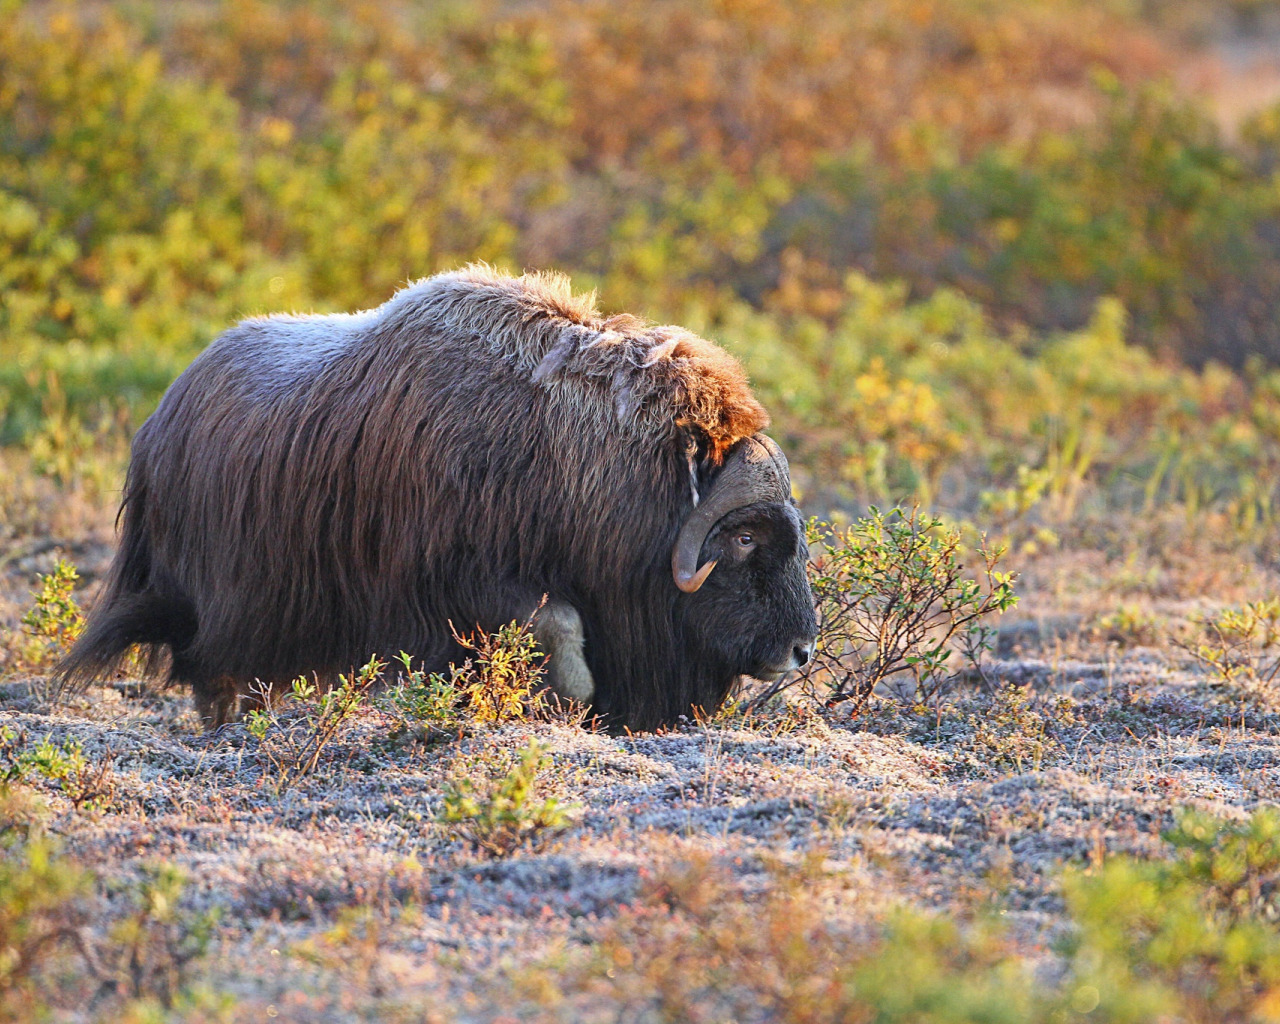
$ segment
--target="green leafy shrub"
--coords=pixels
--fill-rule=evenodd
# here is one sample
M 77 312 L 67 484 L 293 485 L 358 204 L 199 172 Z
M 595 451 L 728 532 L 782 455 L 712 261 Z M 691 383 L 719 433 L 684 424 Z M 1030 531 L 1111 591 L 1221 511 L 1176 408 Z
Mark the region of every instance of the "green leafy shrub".
M 133 907 L 114 922 L 101 952 L 99 971 L 118 994 L 134 1000 L 154 1001 L 169 1009 L 182 997 L 189 997 L 187 990 L 193 978 L 193 968 L 207 954 L 219 916 L 217 910 L 194 911 L 181 904 L 187 880 L 185 873 L 173 864 L 161 864 L 145 868 L 132 894 Z
M 385 663 L 375 657 L 354 673 L 339 675 L 337 685 L 319 694 L 317 685 L 299 676 L 283 694 L 276 694 L 267 686 L 260 692 L 263 707 L 247 711 L 244 726 L 257 743 L 256 751 L 262 767 L 264 780 L 278 796 L 316 770 L 326 749 L 338 738 L 353 718 L 367 708 L 369 694 L 379 681 Z
M 398 670 L 395 681 L 386 689 L 382 702 L 405 727 L 424 725 L 447 728 L 458 724 L 467 684 L 467 670 L 461 666 L 454 666 L 449 677 L 436 673 L 429 673 L 414 667 L 412 655 L 401 652 L 396 659 L 403 667 L 403 672 Z
M 1077 993 L 1087 994 L 1095 1019 L 1120 1022 L 1155 1020 L 1166 1016 L 1191 1024 L 1274 1019 L 1280 979 L 1280 936 L 1275 925 L 1280 909 L 1276 896 L 1280 875 L 1280 815 L 1266 807 L 1246 821 L 1232 823 L 1186 812 L 1166 837 L 1174 849 L 1171 858 L 1145 861 L 1124 857 L 1109 858 L 1099 869 L 1068 871 L 1063 881 L 1067 906 L 1079 929 L 1068 945 Z
M 468 777 L 455 777 L 446 788 L 440 820 L 477 848 L 496 856 L 506 856 L 523 844 L 538 842 L 570 825 L 572 808 L 564 807 L 556 797 L 538 798 L 538 777 L 550 762 L 545 750 L 534 740 L 520 752 L 518 763 L 505 775 L 479 783 Z
M 91 875 L 73 861 L 61 856 L 49 841 L 40 837 L 14 844 L 6 834 L 0 856 L 0 1015 L 9 1020 L 35 1020 L 48 1013 L 47 992 L 42 974 L 68 950 L 78 951 L 82 958 L 93 959 L 85 930 L 84 901 L 91 884 Z
M 843 531 L 812 519 L 808 536 L 811 545 L 820 545 L 820 553 L 811 563 L 810 574 L 821 625 L 813 659 L 802 679 L 828 705 L 851 700 L 856 712 L 881 685 L 896 686 L 903 696 L 919 702 L 938 696 L 954 674 L 953 663 L 957 657 L 975 666 L 992 641 L 986 619 L 1015 605 L 1014 574 L 996 569 L 1001 552 L 980 546 L 976 554 L 981 567 L 975 577 L 966 576 L 960 553 L 961 535 L 932 516 L 896 508 L 886 514 L 873 507 L 869 515 Z
M 84 630 L 85 619 L 73 594 L 79 576 L 74 566 L 60 558 L 51 573 L 38 576 L 38 588 L 33 605 L 21 618 L 21 640 L 17 655 L 17 667 L 27 671 L 36 672 L 50 667 L 65 654 Z
M 1280 280 L 1274 270 L 1274 229 L 1280 208 L 1268 184 L 1267 159 L 1249 160 L 1224 139 L 1209 111 L 1161 84 L 1123 88 L 1112 74 L 1096 77 L 1096 120 L 1068 131 L 1049 130 L 1030 140 L 993 140 L 963 161 L 937 146 L 914 167 L 902 167 L 855 150 L 833 158 L 781 216 L 782 237 L 813 263 L 838 268 L 875 266 L 880 275 L 905 277 L 925 292 L 941 285 L 959 288 L 1002 318 L 1011 318 L 1040 331 L 1080 328 L 1100 298 L 1113 295 L 1131 312 L 1135 334 L 1148 348 L 1200 365 L 1212 358 L 1242 370 L 1250 355 L 1280 358 L 1280 335 L 1274 327 Z M 1262 147 L 1274 153 L 1274 135 L 1260 128 L 1253 133 Z
M 116 780 L 112 764 L 113 759 L 110 752 L 97 763 L 92 763 L 84 756 L 82 742 L 76 737 L 66 737 L 61 745 L 55 745 L 48 735 L 32 748 L 27 742 L 25 732 L 15 733 L 11 727 L 0 727 L 0 783 L 22 782 L 33 774 L 55 783 L 76 811 L 100 811 L 109 806 L 116 793 Z
M 1213 683 L 1228 695 L 1265 702 L 1274 698 L 1280 679 L 1280 598 L 1246 604 L 1203 619 L 1193 627 L 1198 635 L 1174 641 L 1209 672 Z
M 530 623 L 510 622 L 492 633 L 478 628 L 466 638 L 454 631 L 454 639 L 471 654 L 458 675 L 467 704 L 469 719 L 481 724 L 499 724 L 519 719 L 546 710 L 546 694 L 541 689 L 546 656 L 540 651 L 532 632 Z

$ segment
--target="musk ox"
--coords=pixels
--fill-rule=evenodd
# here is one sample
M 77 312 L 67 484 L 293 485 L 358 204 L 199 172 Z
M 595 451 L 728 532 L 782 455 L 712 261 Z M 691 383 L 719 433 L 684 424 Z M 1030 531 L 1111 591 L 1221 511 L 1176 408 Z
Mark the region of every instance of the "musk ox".
M 231 719 L 257 682 L 315 674 L 324 682 L 377 654 L 411 653 L 432 671 L 464 656 L 450 628 L 494 627 L 531 616 L 554 690 L 588 704 L 612 728 L 650 729 L 722 703 L 738 675 L 774 678 L 808 660 L 816 630 L 802 522 L 791 496 L 787 461 L 762 430 L 768 420 L 736 362 L 716 346 L 683 329 L 598 313 L 592 296 L 573 295 L 565 278 L 551 275 L 509 277 L 481 265 L 412 283 L 376 309 L 354 314 L 254 317 L 223 333 L 178 377 L 134 439 L 121 510 L 121 543 L 86 631 L 59 670 L 65 681 L 86 681 L 112 670 L 133 644 L 147 647 L 153 671 L 167 660 L 169 679 L 192 686 L 198 710 L 211 728 Z

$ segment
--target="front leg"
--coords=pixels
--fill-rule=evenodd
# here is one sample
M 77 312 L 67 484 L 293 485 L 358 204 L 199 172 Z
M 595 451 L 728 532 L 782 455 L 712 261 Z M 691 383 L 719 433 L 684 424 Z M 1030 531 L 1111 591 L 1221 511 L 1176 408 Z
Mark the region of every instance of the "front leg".
M 564 602 L 549 600 L 534 613 L 531 630 L 538 644 L 547 655 L 546 676 L 551 689 L 560 696 L 584 703 L 590 703 L 594 695 L 594 681 L 585 660 L 583 627 L 581 617 L 575 608 Z

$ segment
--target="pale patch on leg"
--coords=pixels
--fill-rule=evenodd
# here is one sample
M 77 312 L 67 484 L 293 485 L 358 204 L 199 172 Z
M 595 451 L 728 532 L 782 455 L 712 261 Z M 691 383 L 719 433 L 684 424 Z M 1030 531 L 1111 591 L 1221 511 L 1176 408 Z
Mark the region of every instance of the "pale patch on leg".
M 548 601 L 535 615 L 532 626 L 532 632 L 539 645 L 548 656 L 546 675 L 551 689 L 560 696 L 584 703 L 590 702 L 594 694 L 594 682 L 584 657 L 584 636 L 581 618 L 577 610 L 565 603 Z

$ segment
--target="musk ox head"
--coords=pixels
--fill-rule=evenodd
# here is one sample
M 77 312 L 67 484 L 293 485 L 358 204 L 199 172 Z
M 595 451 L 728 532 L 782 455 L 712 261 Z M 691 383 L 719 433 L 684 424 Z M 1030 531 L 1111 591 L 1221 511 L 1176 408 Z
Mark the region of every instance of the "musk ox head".
M 788 463 L 778 446 L 762 433 L 736 442 L 705 498 L 697 504 L 682 527 L 672 553 L 672 579 L 685 596 L 679 602 L 691 656 L 720 665 L 723 672 L 772 681 L 808 662 L 817 630 L 813 599 L 807 579 L 804 523 L 792 499 Z

